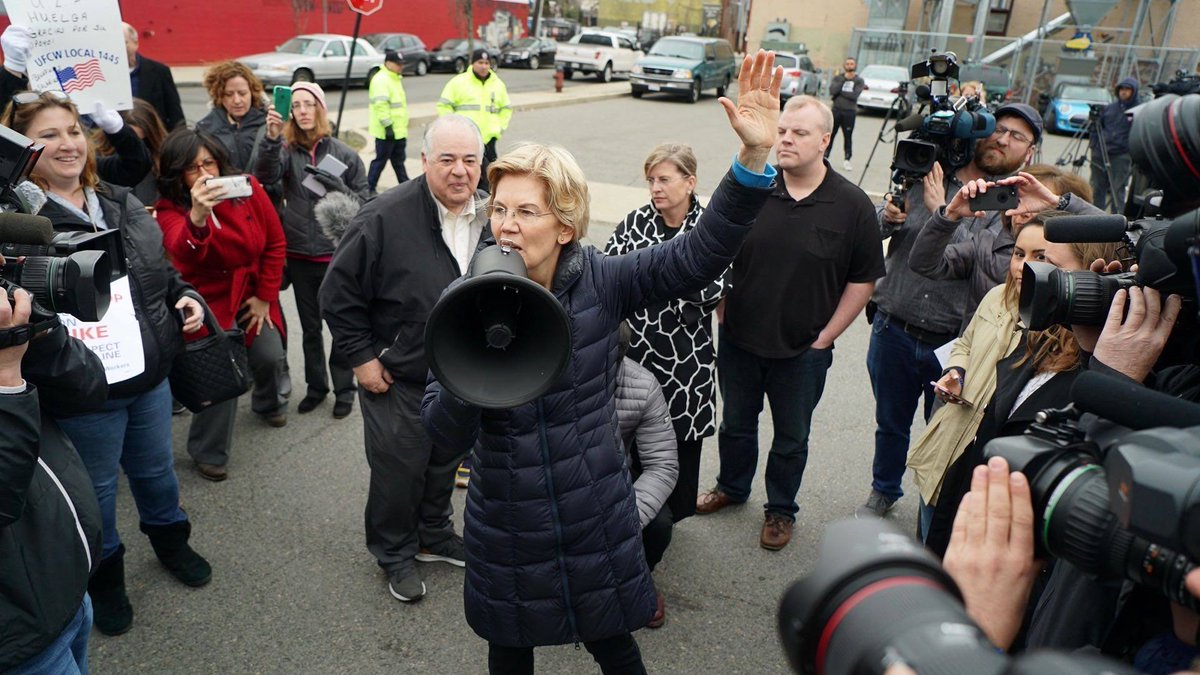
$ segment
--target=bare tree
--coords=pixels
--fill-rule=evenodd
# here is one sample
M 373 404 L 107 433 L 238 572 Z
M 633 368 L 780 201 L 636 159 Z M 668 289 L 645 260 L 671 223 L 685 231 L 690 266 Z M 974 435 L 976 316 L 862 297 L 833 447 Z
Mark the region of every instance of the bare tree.
M 460 21 L 465 22 L 467 37 L 474 41 L 475 36 L 473 0 L 454 0 L 460 15 Z

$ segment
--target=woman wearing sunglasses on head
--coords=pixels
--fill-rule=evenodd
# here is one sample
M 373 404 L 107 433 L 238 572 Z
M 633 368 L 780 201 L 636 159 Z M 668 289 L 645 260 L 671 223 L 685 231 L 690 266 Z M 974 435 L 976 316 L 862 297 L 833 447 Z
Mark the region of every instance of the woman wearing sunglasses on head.
M 110 308 L 104 319 L 111 325 L 123 317 L 135 328 L 121 335 L 123 352 L 140 350 L 140 359 L 130 357 L 124 370 L 109 370 L 109 397 L 102 411 L 57 420 L 71 439 L 87 467 L 101 507 L 104 537 L 101 561 L 89 584 L 98 630 L 113 635 L 127 631 L 132 621 L 132 611 L 124 586 L 124 548 L 116 528 L 116 494 L 119 468 L 125 470 L 138 511 L 141 530 L 148 535 L 158 559 L 177 579 L 190 586 L 204 586 L 211 578 L 211 566 L 188 545 L 192 525 L 180 505 L 179 485 L 174 470 L 171 431 L 172 396 L 166 379 L 174 357 L 183 345 L 182 333 L 199 330 L 203 318 L 200 304 L 184 292 L 194 292 L 167 260 L 160 228 L 129 189 L 102 182 L 97 175 L 94 149 L 89 143 L 74 105 L 50 94 L 40 94 L 25 103 L 10 102 L 0 123 L 45 146 L 24 191 L 40 202 L 33 211 L 48 218 L 58 232 L 119 230 L 128 268 L 127 282 L 132 303 Z

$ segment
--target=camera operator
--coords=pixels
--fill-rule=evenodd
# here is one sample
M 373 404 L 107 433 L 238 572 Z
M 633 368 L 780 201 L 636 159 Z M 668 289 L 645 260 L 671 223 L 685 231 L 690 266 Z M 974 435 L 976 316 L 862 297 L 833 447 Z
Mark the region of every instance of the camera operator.
M 878 282 L 873 299 L 872 334 L 867 359 L 868 371 L 876 400 L 876 436 L 872 488 L 866 503 L 856 510 L 856 517 L 884 516 L 902 496 L 901 483 L 910 442 L 910 430 L 917 403 L 924 396 L 924 419 L 931 417 L 934 399 L 932 383 L 944 374 L 933 351 L 957 337 L 968 316 L 968 283 L 961 280 L 932 280 L 912 270 L 909 257 L 920 234 L 933 221 L 932 215 L 945 207 L 947 195 L 973 180 L 1008 176 L 1030 161 L 1042 129 L 1041 117 L 1025 104 L 1008 104 L 996 110 L 996 130 L 991 136 L 976 141 L 972 162 L 947 176 L 936 170 L 908 191 L 903 211 L 887 197 L 878 208 L 882 239 L 891 238 L 886 259 L 887 275 Z M 999 212 L 991 212 L 985 219 L 975 218 L 960 228 L 955 224 L 950 243 L 963 241 L 983 230 L 999 228 Z
M 1138 103 L 1138 83 L 1136 79 L 1128 77 L 1119 82 L 1115 89 L 1117 99 L 1104 107 L 1098 118 L 1093 123 L 1089 136 L 1091 156 L 1090 163 L 1090 179 L 1096 206 L 1102 210 L 1108 210 L 1111 204 L 1112 211 L 1119 213 L 1123 209 L 1126 199 L 1126 190 L 1132 171 L 1132 159 L 1130 154 L 1129 137 L 1133 122 L 1126 113 Z
M 11 291 L 0 287 L 0 565 L 0 649 L 0 671 L 8 673 L 42 673 L 87 672 L 87 644 L 92 622 L 91 604 L 86 593 L 89 576 L 99 562 L 101 535 L 100 511 L 86 470 L 67 437 L 56 427 L 54 416 L 84 413 L 102 406 L 107 394 L 103 365 L 82 343 L 69 337 L 61 323 L 33 337 L 30 323 L 31 301 L 29 294 L 13 286 Z

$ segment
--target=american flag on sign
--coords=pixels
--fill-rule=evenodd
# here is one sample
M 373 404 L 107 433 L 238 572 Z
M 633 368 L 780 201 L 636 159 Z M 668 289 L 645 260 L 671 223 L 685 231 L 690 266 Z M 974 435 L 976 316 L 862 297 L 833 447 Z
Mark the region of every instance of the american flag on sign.
M 55 70 L 56 75 L 63 90 L 68 93 L 82 91 L 97 83 L 106 81 L 103 75 L 98 59 L 94 58 L 76 65 Z

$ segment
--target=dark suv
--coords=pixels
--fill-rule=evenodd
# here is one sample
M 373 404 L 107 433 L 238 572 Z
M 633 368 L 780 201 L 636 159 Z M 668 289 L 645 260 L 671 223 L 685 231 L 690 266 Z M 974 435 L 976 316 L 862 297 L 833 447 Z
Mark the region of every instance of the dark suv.
M 381 54 L 387 50 L 393 50 L 400 54 L 403 60 L 403 70 L 404 74 L 426 75 L 430 67 L 430 55 L 423 41 L 415 35 L 402 33 L 378 33 L 365 35 L 364 39 L 377 49 Z

